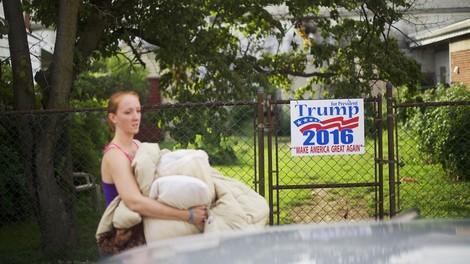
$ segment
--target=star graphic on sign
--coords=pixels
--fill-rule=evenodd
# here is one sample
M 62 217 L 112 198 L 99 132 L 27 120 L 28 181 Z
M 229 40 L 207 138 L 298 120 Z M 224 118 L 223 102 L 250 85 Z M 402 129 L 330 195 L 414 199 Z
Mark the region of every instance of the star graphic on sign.
M 308 123 L 314 123 L 312 122 L 322 123 L 322 121 L 317 118 L 309 116 L 310 117 L 303 117 L 298 119 L 294 121 L 294 124 L 298 127 Z

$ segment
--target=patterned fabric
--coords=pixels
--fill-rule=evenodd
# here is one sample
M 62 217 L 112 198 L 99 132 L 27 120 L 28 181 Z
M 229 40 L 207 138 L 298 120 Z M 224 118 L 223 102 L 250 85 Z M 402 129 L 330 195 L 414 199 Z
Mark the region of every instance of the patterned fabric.
M 143 228 L 142 222 L 132 227 L 127 229 L 120 229 L 114 228 L 107 232 L 100 234 L 99 235 L 97 240 L 99 248 L 104 252 L 112 255 L 117 254 L 125 250 L 144 245 L 146 244 Z

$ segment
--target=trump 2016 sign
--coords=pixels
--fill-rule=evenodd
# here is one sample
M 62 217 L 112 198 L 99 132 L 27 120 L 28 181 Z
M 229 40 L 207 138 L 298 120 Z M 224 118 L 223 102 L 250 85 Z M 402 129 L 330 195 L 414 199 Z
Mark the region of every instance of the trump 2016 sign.
M 364 110 L 363 99 L 334 99 L 332 100 L 303 100 L 290 102 L 291 126 L 291 151 L 293 156 L 332 155 L 357 154 L 363 154 L 365 149 L 364 138 Z

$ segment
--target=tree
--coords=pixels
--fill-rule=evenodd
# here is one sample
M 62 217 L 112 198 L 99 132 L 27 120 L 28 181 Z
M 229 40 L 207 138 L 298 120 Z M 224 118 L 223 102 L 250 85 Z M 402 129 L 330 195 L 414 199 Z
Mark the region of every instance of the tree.
M 356 96 L 361 93 L 369 93 L 372 83 L 380 80 L 389 81 L 396 86 L 405 85 L 416 86 L 421 78 L 418 64 L 406 56 L 398 47 L 392 31 L 395 22 L 399 21 L 410 7 L 410 2 L 403 0 L 381 1 L 327 0 L 303 1 L 286 1 L 261 0 L 233 3 L 209 0 L 201 1 L 133 1 L 96 1 L 86 2 L 81 5 L 77 49 L 79 56 L 78 61 L 85 62 L 78 67 L 85 67 L 87 57 L 101 53 L 106 56 L 119 52 L 119 41 L 125 41 L 132 49 L 135 60 L 139 61 L 144 52 L 154 52 L 162 71 L 161 84 L 166 96 L 180 101 L 197 100 L 193 95 L 198 95 L 205 100 L 221 100 L 238 99 L 255 94 L 260 85 L 266 89 L 274 85 L 286 89 L 290 88 L 289 76 L 311 77 L 311 82 L 325 84 L 335 88 L 338 96 Z M 56 26 L 56 9 L 52 9 L 56 0 L 33 1 L 32 6 L 36 19 L 48 26 Z M 280 17 L 267 10 L 285 3 L 289 9 Z M 305 63 L 313 64 L 317 67 L 309 72 Z M 289 48 L 282 48 L 286 41 L 291 41 Z
M 14 106 L 16 110 L 67 108 L 75 88 L 72 84 L 77 75 L 87 69 L 91 58 L 109 57 L 120 53 L 120 43 L 124 42 L 131 47 L 131 60 L 142 62 L 143 52 L 154 52 L 162 70 L 161 85 L 165 95 L 181 102 L 198 101 L 238 100 L 253 96 L 260 86 L 270 90 L 273 86 L 288 89 L 290 75 L 311 77 L 312 83 L 323 83 L 335 87 L 337 96 L 367 94 L 371 82 L 379 80 L 391 81 L 395 85 L 414 85 L 419 82 L 419 67 L 402 53 L 388 32 L 409 6 L 406 0 L 378 1 L 334 0 L 286 1 L 288 9 L 282 21 L 268 7 L 283 5 L 285 1 L 267 0 L 238 1 L 192 0 L 157 1 L 153 0 L 104 1 L 50 0 L 23 2 L 24 8 L 45 26 L 57 29 L 57 39 L 52 63 L 47 70 L 32 73 L 28 61 L 26 35 L 22 17 L 22 6 L 20 0 L 3 1 L 8 26 L 13 74 Z M 32 180 L 31 193 L 37 194 L 38 211 L 45 248 L 50 251 L 73 245 L 73 216 L 66 204 L 72 202 L 66 190 L 71 187 L 70 149 L 54 148 L 67 142 L 66 124 L 51 117 L 41 125 L 46 133 L 35 134 L 35 129 L 27 119 L 11 127 L 21 132 L 25 155 L 25 167 Z M 340 11 L 357 12 L 357 19 L 342 17 Z M 306 63 L 316 65 L 315 71 L 307 72 Z M 294 39 L 286 50 L 282 48 L 286 39 Z M 41 96 L 40 105 L 35 105 L 34 94 Z M 33 74 L 39 87 L 35 92 L 32 80 Z M 64 221 L 56 221 L 57 215 L 63 217 Z M 59 155 L 66 159 L 53 159 Z
M 453 180 L 459 180 L 466 181 L 470 180 L 469 172 L 470 170 L 470 141 L 465 135 L 470 128 L 470 124 L 469 120 L 470 114 L 469 107 L 464 105 L 455 105 L 451 106 L 442 106 L 438 107 L 426 106 L 410 109 L 405 126 L 415 133 L 418 143 L 418 147 L 427 157 L 429 161 L 441 164 L 443 168 L 447 173 L 447 178 Z M 433 102 L 462 102 L 470 100 L 470 92 L 464 83 L 456 83 L 448 87 L 441 84 L 432 89 L 426 90 L 421 96 L 424 101 Z
M 71 156 L 66 139 L 67 135 L 66 126 L 68 125 L 57 117 L 51 117 L 41 123 L 44 133 L 37 134 L 33 133 L 38 128 L 33 126 L 25 117 L 21 119 L 18 126 L 13 126 L 23 143 L 21 148 L 24 154 L 25 172 L 30 180 L 30 192 L 37 203 L 36 213 L 39 217 L 40 230 L 44 241 L 43 246 L 46 252 L 51 252 L 75 245 L 77 241 L 74 229 L 74 219 L 72 203 L 73 198 L 71 190 L 73 187 L 71 166 L 70 159 L 57 159 L 56 156 Z M 77 16 L 79 0 L 60 1 L 57 34 L 54 55 L 54 63 L 51 69 L 50 81 L 47 86 L 43 87 L 47 94 L 45 108 L 49 109 L 66 108 L 73 78 L 73 58 Z M 13 73 L 14 109 L 19 110 L 30 110 L 35 108 L 35 100 L 31 64 L 21 3 L 21 1 L 3 1 L 6 19 L 9 27 L 9 42 Z M 60 219 L 61 224 L 57 226 L 57 219 Z

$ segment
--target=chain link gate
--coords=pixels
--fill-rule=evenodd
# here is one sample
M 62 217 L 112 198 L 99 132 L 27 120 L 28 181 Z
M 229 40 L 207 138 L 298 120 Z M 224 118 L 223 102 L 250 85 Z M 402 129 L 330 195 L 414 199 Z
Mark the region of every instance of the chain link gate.
M 303 223 L 384 219 L 384 183 L 383 166 L 386 162 L 383 157 L 381 96 L 364 99 L 366 107 L 366 134 L 368 147 L 364 155 L 355 155 L 291 157 L 290 146 L 289 100 L 264 100 L 264 95 L 262 89 L 258 95 L 257 149 L 258 157 L 259 191 L 264 197 L 266 191 L 270 210 L 269 224 Z

